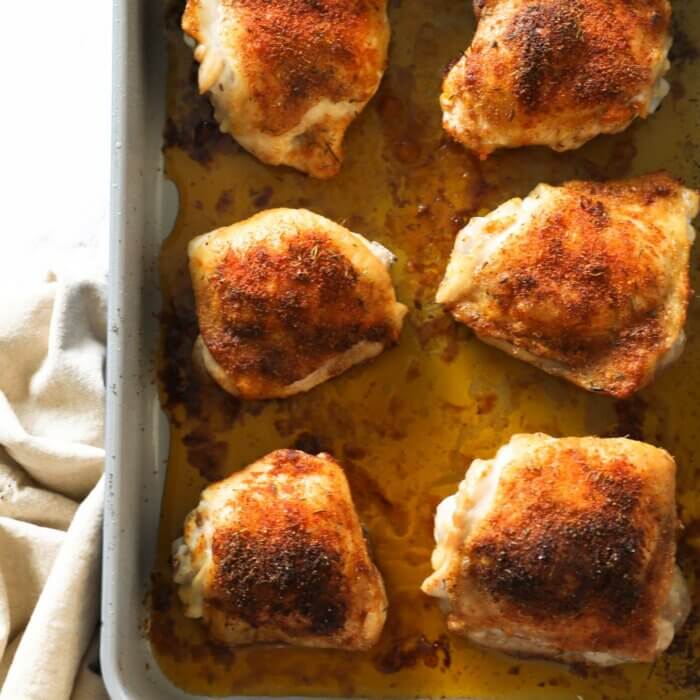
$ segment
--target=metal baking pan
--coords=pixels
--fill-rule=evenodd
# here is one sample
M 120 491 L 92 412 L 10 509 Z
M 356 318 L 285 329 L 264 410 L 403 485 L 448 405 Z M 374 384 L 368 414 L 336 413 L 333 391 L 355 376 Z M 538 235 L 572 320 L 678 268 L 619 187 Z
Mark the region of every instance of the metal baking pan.
M 157 258 L 161 239 L 172 219 L 167 216 L 174 210 L 162 172 L 162 138 L 165 102 L 165 46 L 162 27 L 163 9 L 160 3 L 137 0 L 113 0 L 113 140 L 107 379 L 106 471 L 101 648 L 101 669 L 111 698 L 167 699 L 188 697 L 166 682 L 153 660 L 143 633 L 145 597 L 155 546 L 167 446 L 167 425 L 160 412 L 154 375 L 154 362 L 158 333 L 154 315 L 158 310 Z
M 194 506 L 201 474 L 191 475 L 188 451 L 175 440 L 169 482 L 166 471 L 171 435 L 159 405 L 156 362 L 161 308 L 159 265 L 161 244 L 172 231 L 179 203 L 173 186 L 164 178 L 163 135 L 166 122 L 166 84 L 165 2 L 114 1 L 114 142 L 108 364 L 107 443 L 102 649 L 102 671 L 112 698 L 164 699 L 202 697 L 182 692 L 162 674 L 145 633 L 152 570 L 163 562 L 163 546 L 186 506 Z M 660 114 L 616 137 L 602 137 L 575 154 L 554 155 L 539 149 L 502 154 L 478 166 L 462 150 L 445 142 L 435 163 L 465 162 L 465 178 L 437 192 L 427 163 L 430 156 L 419 135 L 426 125 L 400 102 L 419 85 L 439 83 L 442 55 L 465 47 L 474 25 L 469 2 L 445 0 L 430 6 L 436 22 L 425 22 L 423 0 L 392 0 L 394 19 L 406 13 L 397 25 L 390 74 L 359 127 L 350 133 L 345 167 L 351 186 L 330 182 L 326 200 L 319 199 L 317 185 L 285 170 L 259 166 L 207 123 L 204 138 L 212 137 L 214 167 L 200 166 L 182 189 L 184 218 L 180 217 L 166 254 L 177 258 L 187 237 L 268 206 L 309 206 L 381 241 L 380 215 L 398 212 L 398 220 L 415 224 L 413 211 L 454 225 L 439 243 L 444 246 L 470 215 L 527 191 L 540 180 L 556 183 L 571 177 L 616 177 L 665 167 L 695 187 L 700 186 L 700 150 L 691 135 L 700 133 L 700 111 L 693 109 L 700 84 L 697 45 L 700 41 L 700 23 L 692 0 L 675 2 L 678 22 L 671 93 Z M 436 378 L 447 400 L 440 410 L 448 423 L 457 414 L 468 417 L 454 451 L 455 471 L 439 488 L 449 491 L 463 462 L 472 456 L 490 456 L 513 432 L 543 430 L 558 434 L 628 434 L 665 446 L 679 458 L 682 515 L 687 525 L 700 518 L 697 477 L 693 466 L 698 437 L 694 419 L 700 382 L 700 307 L 696 299 L 690 306 L 688 348 L 681 362 L 632 403 L 588 396 L 488 348 L 442 321 L 439 310 L 420 308 L 404 339 L 416 350 L 457 361 L 448 375 Z M 579 680 L 553 665 L 537 667 L 542 685 L 534 684 L 528 697 L 691 698 L 700 684 L 700 666 L 681 660 L 698 649 L 698 619 L 676 645 L 671 686 L 640 683 L 634 686 L 618 671 Z M 424 682 L 409 694 L 430 695 L 432 687 L 419 671 L 427 663 L 435 674 L 479 674 L 490 657 L 472 655 L 472 666 L 462 668 L 459 648 L 448 668 L 437 625 L 423 647 L 412 645 L 385 649 L 378 665 L 394 680 L 403 663 Z M 413 372 L 405 348 L 388 353 L 373 366 L 331 383 L 338 400 L 354 402 L 362 373 L 401 383 L 403 369 Z M 397 179 L 394 195 L 371 210 L 360 189 L 367 177 L 361 160 L 374 153 L 373 170 L 385 167 L 377 149 L 386 148 Z M 381 480 L 366 479 L 361 445 L 354 444 L 339 456 L 359 465 L 349 477 L 381 495 Z M 699 569 L 692 556 L 700 547 L 699 527 L 687 528 L 680 560 L 688 573 Z M 238 441 L 235 460 L 252 461 L 264 439 L 251 433 L 250 441 Z M 512 672 L 512 686 L 536 673 L 511 660 L 500 661 L 504 673 Z M 290 440 L 316 448 L 319 434 L 298 434 L 302 423 L 286 428 Z M 480 368 L 464 392 L 460 387 L 465 378 L 456 368 L 465 358 Z M 172 501 L 166 519 L 160 517 L 164 486 Z M 407 244 L 419 250 L 426 218 Z M 473 208 L 453 207 L 462 187 Z M 398 284 L 405 303 L 415 291 L 404 280 Z M 517 697 L 485 687 L 479 697 Z M 424 184 L 432 200 L 425 203 L 412 199 Z M 191 482 L 173 499 L 173 479 Z M 244 190 L 227 190 L 249 175 L 252 185 Z M 413 411 L 397 403 L 386 406 L 386 413 L 401 411 Z M 321 657 L 311 649 L 302 656 L 310 664 Z M 698 288 L 697 253 L 693 259 L 693 278 Z M 385 433 L 400 442 L 388 421 Z M 380 142 L 382 118 L 389 124 Z M 643 678 L 660 671 L 643 668 Z M 377 138 L 363 145 L 363 133 Z M 409 256 L 399 249 L 403 266 Z M 320 391 L 320 406 L 329 396 Z

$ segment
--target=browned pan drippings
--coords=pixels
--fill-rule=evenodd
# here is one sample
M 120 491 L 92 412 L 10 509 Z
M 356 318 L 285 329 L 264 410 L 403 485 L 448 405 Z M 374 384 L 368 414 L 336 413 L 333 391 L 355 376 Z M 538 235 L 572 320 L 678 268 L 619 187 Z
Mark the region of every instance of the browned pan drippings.
M 685 526 L 679 560 L 693 586 L 700 567 L 700 475 L 696 449 L 700 442 L 700 302 L 694 299 L 689 310 L 688 346 L 681 360 L 639 396 L 625 403 L 589 394 L 485 346 L 452 321 L 432 300 L 457 232 L 473 214 L 489 210 L 514 195 L 526 195 L 540 180 L 555 184 L 570 178 L 620 177 L 666 168 L 692 186 L 700 187 L 700 19 L 695 0 L 674 2 L 678 35 L 675 43 L 672 91 L 658 114 L 615 137 L 602 137 L 578 151 L 558 155 L 540 148 L 498 153 L 483 163 L 442 135 L 438 98 L 443 71 L 470 42 L 475 24 L 471 3 L 461 0 L 395 0 L 391 3 L 392 39 L 389 70 L 376 97 L 348 132 L 342 174 L 328 181 L 315 181 L 288 169 L 263 166 L 215 128 L 207 100 L 196 95 L 195 67 L 178 29 L 182 4 L 176 1 L 168 15 L 170 62 L 166 166 L 180 193 L 180 216 L 161 254 L 163 354 L 160 361 L 161 396 L 171 421 L 171 446 L 152 601 L 150 636 L 161 669 L 180 687 L 198 694 L 307 695 L 382 697 L 432 696 L 554 699 L 691 698 L 700 690 L 700 621 L 696 611 L 668 654 L 654 665 L 590 671 L 506 657 L 480 650 L 449 634 L 436 602 L 421 593 L 418 586 L 430 571 L 433 512 L 438 502 L 455 489 L 472 457 L 490 457 L 515 432 L 544 431 L 554 435 L 630 435 L 667 448 L 679 461 L 679 507 Z M 230 650 L 208 643 L 201 624 L 184 618 L 170 581 L 169 548 L 204 486 L 276 448 L 293 445 L 310 452 L 329 451 L 344 464 L 361 518 L 370 534 L 374 555 L 385 578 L 390 602 L 389 619 L 378 647 L 366 653 L 268 647 Z M 399 346 L 304 395 L 281 401 L 241 404 L 195 373 L 189 356 L 197 330 L 187 267 L 186 244 L 197 234 L 243 219 L 264 208 L 307 207 L 391 248 L 400 258 L 393 271 L 400 300 L 411 308 Z M 699 289 L 697 254 L 693 261 L 693 283 Z

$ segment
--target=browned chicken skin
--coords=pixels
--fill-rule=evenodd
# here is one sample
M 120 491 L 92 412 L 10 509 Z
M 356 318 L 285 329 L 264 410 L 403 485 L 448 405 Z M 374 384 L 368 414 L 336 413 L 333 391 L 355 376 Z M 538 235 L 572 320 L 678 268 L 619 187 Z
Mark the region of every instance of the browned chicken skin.
M 305 210 L 278 209 L 265 211 L 247 220 L 195 238 L 189 245 L 190 264 L 201 336 L 195 348 L 209 374 L 228 392 L 249 399 L 283 398 L 307 390 L 361 362 L 375 356 L 398 340 L 406 307 L 398 303 L 387 267 L 392 256 L 387 250 L 329 220 Z
M 474 0 L 479 23 L 472 44 L 445 79 L 441 98 L 444 128 L 457 140 L 484 157 L 496 149 L 535 145 L 545 145 L 557 150 L 575 149 L 598 134 L 621 132 L 637 117 L 645 117 L 654 111 L 669 89 L 663 77 L 669 66 L 667 58 L 670 42 L 671 7 L 668 0 Z
M 459 234 L 445 275 L 436 298 L 460 321 L 471 327 L 479 338 L 515 356 L 589 390 L 624 398 L 648 384 L 658 370 L 676 359 L 683 349 L 686 312 L 690 292 L 688 271 L 690 248 L 695 234 L 690 221 L 698 214 L 698 195 L 663 172 L 635 179 L 607 183 L 571 182 L 557 188 L 541 184 L 525 199 L 510 200 L 485 217 L 474 218 Z
M 295 645 L 360 650 L 371 647 L 379 638 L 386 616 L 387 602 L 381 575 L 371 560 L 342 468 L 328 454 L 313 456 L 294 450 L 279 450 L 204 490 L 198 507 L 186 518 L 183 537 L 172 544 L 175 578 L 187 617 L 202 618 L 213 638 L 230 646 L 260 642 L 283 642 Z
M 221 130 L 228 132 L 245 148 L 265 163 L 289 165 L 320 178 L 331 177 L 339 171 L 342 158 L 342 142 L 346 129 L 376 91 L 384 71 L 389 37 L 385 0 L 189 0 L 181 23 L 185 32 L 196 43 L 195 58 L 200 62 L 199 85 L 201 93 L 209 92 Z
M 422 584 L 423 591 L 442 600 L 447 609 L 449 630 L 463 634 L 479 644 L 518 654 L 605 665 L 652 661 L 666 649 L 689 613 L 689 596 L 683 577 L 675 562 L 677 522 L 675 499 L 675 464 L 669 453 L 646 444 L 625 439 L 573 438 L 557 439 L 537 434 L 515 436 L 490 460 L 474 460 L 456 495 L 448 498 L 438 507 L 435 523 L 436 547 L 432 561 L 435 572 Z

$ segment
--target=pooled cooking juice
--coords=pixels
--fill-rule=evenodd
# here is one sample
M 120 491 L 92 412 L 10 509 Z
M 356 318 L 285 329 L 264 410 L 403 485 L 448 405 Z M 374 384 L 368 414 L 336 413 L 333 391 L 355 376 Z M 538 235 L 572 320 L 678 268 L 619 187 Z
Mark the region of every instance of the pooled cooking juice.
M 476 24 L 470 2 L 463 0 L 396 0 L 390 3 L 392 38 L 388 71 L 376 96 L 348 131 L 341 174 L 322 182 L 286 168 L 262 165 L 216 128 L 207 99 L 196 93 L 196 69 L 178 27 L 183 2 L 174 2 L 166 17 L 169 45 L 168 122 L 165 135 L 166 174 L 177 186 L 181 202 L 176 224 L 161 253 L 162 310 L 161 395 L 172 428 L 148 631 L 157 662 L 173 683 L 188 692 L 207 695 L 243 695 L 577 699 L 589 700 L 691 698 L 700 693 L 700 625 L 696 609 L 668 652 L 656 664 L 589 669 L 518 659 L 480 649 L 449 633 L 437 602 L 419 591 L 420 582 L 429 574 L 434 510 L 440 499 L 454 492 L 472 459 L 491 457 L 514 433 L 542 431 L 555 436 L 626 435 L 665 447 L 677 458 L 679 514 L 685 526 L 678 557 L 698 604 L 696 573 L 700 568 L 700 461 L 694 457 L 700 440 L 700 301 L 691 299 L 687 329 L 688 344 L 683 357 L 637 397 L 625 402 L 590 394 L 482 344 L 433 302 L 457 231 L 471 218 L 515 196 L 524 196 L 539 182 L 624 177 L 665 168 L 693 187 L 700 187 L 700 15 L 693 0 L 675 2 L 676 31 L 670 93 L 657 114 L 618 135 L 600 137 L 578 151 L 559 154 L 538 147 L 498 152 L 483 162 L 444 136 L 438 99 L 444 69 L 469 45 Z M 203 488 L 275 449 L 292 446 L 311 452 L 329 451 L 343 464 L 377 564 L 385 579 L 390 605 L 386 627 L 376 648 L 363 653 L 272 646 L 229 649 L 210 642 L 201 621 L 185 619 L 171 580 L 170 547 Z M 390 248 L 399 258 L 392 271 L 400 300 L 411 308 L 398 346 L 309 392 L 282 401 L 239 402 L 195 370 L 190 356 L 197 330 L 185 248 L 192 237 L 273 207 L 306 207 Z M 698 255 L 693 255 L 692 282 L 699 290 Z

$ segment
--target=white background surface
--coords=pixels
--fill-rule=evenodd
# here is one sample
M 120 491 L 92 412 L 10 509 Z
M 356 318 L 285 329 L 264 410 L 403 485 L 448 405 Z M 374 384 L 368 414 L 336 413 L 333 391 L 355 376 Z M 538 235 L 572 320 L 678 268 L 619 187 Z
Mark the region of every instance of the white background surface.
M 2 5 L 5 30 L 0 49 L 0 240 L 0 274 L 27 279 L 32 270 L 89 265 L 106 270 L 106 245 L 109 191 L 111 58 L 111 0 L 71 0 L 67 2 L 52 0 L 6 0 Z
M 44 409 L 53 424 L 57 410 L 83 410 L 90 420 L 101 419 L 102 392 L 102 356 L 104 352 L 92 338 L 76 337 L 91 325 L 60 323 L 61 304 L 48 293 L 59 284 L 41 285 L 37 282 L 77 270 L 83 278 L 98 277 L 106 271 L 110 188 L 111 68 L 111 0 L 1 0 L 5 30 L 0 49 L 0 318 L 16 320 L 16 337 L 3 326 L 5 356 L 0 358 L 0 399 L 5 400 L 8 382 L 25 382 L 14 393 L 25 398 L 24 404 Z M 9 616 L 13 635 L 23 627 L 45 581 L 49 581 L 15 658 L 2 695 L 10 700 L 68 697 L 80 659 L 94 630 L 99 608 L 98 587 L 101 493 L 95 492 L 91 538 L 79 530 L 71 538 L 31 523 L 3 517 L 5 531 L 19 531 L 21 543 L 9 570 L 23 572 L 22 563 L 40 551 L 43 558 L 28 575 L 31 585 L 20 583 L 10 596 Z M 37 396 L 47 385 L 56 389 L 60 383 L 47 375 L 59 363 L 78 362 L 63 374 L 84 385 L 81 377 L 93 366 L 93 385 L 98 388 L 93 402 L 52 399 L 41 404 Z M 36 566 L 45 564 L 49 551 L 41 546 L 43 535 L 65 543 L 70 566 L 53 568 L 50 579 L 38 578 Z M 26 302 L 32 294 L 40 296 L 50 317 L 50 327 L 37 330 Z M 87 671 L 78 677 L 84 698 L 104 697 L 98 679 Z M 49 421 L 31 426 L 45 439 L 51 433 Z M 21 377 L 19 369 L 35 362 L 42 370 Z M 88 344 L 96 348 L 92 364 L 82 356 Z M 72 438 L 63 428 L 57 439 L 62 445 Z M 5 457 L 12 477 L 21 471 Z M 77 427 L 81 416 L 75 416 L 63 424 Z M 80 554 L 68 547 L 73 542 L 84 547 Z M 26 487 L 26 476 L 17 476 L 19 487 Z M 79 301 L 80 291 L 63 296 Z M 45 363 L 40 357 L 44 350 L 52 355 Z M 40 669 L 35 658 L 49 658 Z M 61 498 L 43 491 L 45 500 Z M 0 653 L 5 666 L 12 655 Z M 79 393 L 70 389 L 67 393 L 73 400 Z M 16 600 L 22 600 L 24 608 L 18 611 Z M 8 466 L 3 464 L 6 483 Z M 96 314 L 105 313 L 99 304 Z

